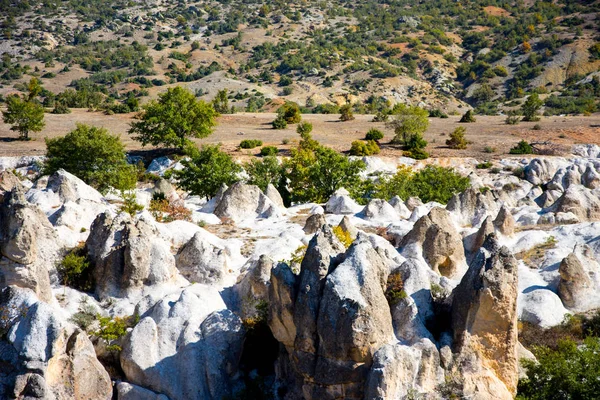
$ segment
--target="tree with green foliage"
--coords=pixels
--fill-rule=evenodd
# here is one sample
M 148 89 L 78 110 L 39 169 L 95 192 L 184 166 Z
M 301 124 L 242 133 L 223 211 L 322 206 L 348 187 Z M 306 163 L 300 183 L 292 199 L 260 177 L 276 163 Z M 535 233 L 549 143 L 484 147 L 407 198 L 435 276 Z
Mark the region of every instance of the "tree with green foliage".
M 226 153 L 220 150 L 220 145 L 204 145 L 201 149 L 191 156 L 191 159 L 181 161 L 185 168 L 179 171 L 173 172 L 178 181 L 178 185 L 183 189 L 195 195 L 203 196 L 208 200 L 215 195 L 223 184 L 230 185 L 240 180 L 238 174 L 242 171 L 242 167 L 234 161 L 232 157 Z
M 460 123 L 472 123 L 476 122 L 476 119 L 472 110 L 468 110 L 461 118 L 459 122 Z
M 110 135 L 106 129 L 94 127 L 82 124 L 78 124 L 76 128 L 65 136 L 52 139 L 46 139 L 47 155 L 44 168 L 44 174 L 51 174 L 62 168 L 78 177 L 101 192 L 106 193 L 111 187 L 121 191 L 135 188 L 137 177 L 135 167 L 127 163 L 125 150 L 119 136 Z
M 311 133 L 313 129 L 313 125 L 309 122 L 303 121 L 298 124 L 296 131 L 300 136 L 306 135 Z
M 456 128 L 450 135 L 450 139 L 446 140 L 446 144 L 452 149 L 466 149 L 468 144 L 468 143 L 465 137 L 466 130 L 467 129 L 461 126 Z
M 350 121 L 355 119 L 354 114 L 353 116 L 352 105 L 350 104 L 346 104 L 341 107 L 340 108 L 340 121 L 344 122 L 346 121 Z
M 533 154 L 534 152 L 533 148 L 527 141 L 523 140 L 521 140 L 516 146 L 510 149 L 509 153 L 512 154 L 520 154 L 518 155 L 527 154 Z
M 284 171 L 283 167 L 275 156 L 267 156 L 260 159 L 254 159 L 244 164 L 244 169 L 248 176 L 247 183 L 258 186 L 261 190 L 265 191 L 268 185 L 272 184 L 279 189 L 283 183 L 285 187 Z
M 467 189 L 470 185 L 470 181 L 468 177 L 464 177 L 454 171 L 453 169 L 430 165 L 416 172 L 408 167 L 399 167 L 395 175 L 388 178 L 382 177 L 376 185 L 373 196 L 376 198 L 389 199 L 397 195 L 405 200 L 411 197 L 418 197 L 424 202 L 436 201 L 445 204 L 449 201 L 454 194 L 459 193 Z
M 350 154 L 354 156 L 368 156 L 377 154 L 381 151 L 376 141 L 370 140 L 366 141 L 358 140 L 357 141 L 353 141 L 351 145 Z
M 395 135 L 392 142 L 407 145 L 415 135 L 421 137 L 429 127 L 428 111 L 416 106 L 410 106 L 402 105 L 393 110 L 395 117 L 392 121 L 388 122 L 387 126 L 393 129 Z
M 231 110 L 230 109 L 228 101 L 228 89 L 223 89 L 218 91 L 216 97 L 212 101 L 212 105 L 215 111 L 221 114 L 229 114 Z
M 287 127 L 287 122 L 284 116 L 278 115 L 272 123 L 273 129 L 286 129 Z
M 295 124 L 301 122 L 301 114 L 300 109 L 297 103 L 288 101 L 280 107 L 279 107 L 277 111 L 278 117 L 282 117 L 286 122 L 288 124 Z
M 158 100 L 154 100 L 143 106 L 143 111 L 135 117 L 139 120 L 132 123 L 129 133 L 135 135 L 134 139 L 139 140 L 143 146 L 150 144 L 157 146 L 173 146 L 183 150 L 190 137 L 197 138 L 204 138 L 211 134 L 215 125 L 217 113 L 211 105 L 201 100 L 197 100 L 193 93 L 179 86 L 169 89 L 159 96 Z
M 537 347 L 533 350 L 536 360 L 522 359 L 523 365 L 527 372 L 527 377 L 519 380 L 517 399 L 524 400 L 556 400 L 571 399 L 590 400 L 597 399 L 600 392 L 600 381 L 599 377 L 600 365 L 600 339 L 596 337 L 587 337 L 581 346 L 570 340 L 565 340 L 560 342 L 557 349 L 553 350 L 547 347 Z
M 538 93 L 532 93 L 523 104 L 521 111 L 523 115 L 523 121 L 535 122 L 540 120 L 538 113 L 542 106 L 543 102 L 539 97 Z
M 19 140 L 29 140 L 29 132 L 39 132 L 45 127 L 44 116 L 44 108 L 36 99 L 43 89 L 36 78 L 32 78 L 29 83 L 28 88 L 28 94 L 21 97 L 17 94 L 11 95 L 6 98 L 6 111 L 3 111 L 3 121 L 8 124 L 12 125 L 10 129 L 19 133 Z
M 383 139 L 384 135 L 380 130 L 373 128 L 372 128 L 366 133 L 365 138 L 365 140 L 372 140 L 376 142 L 379 142 L 379 140 Z
M 289 181 L 289 187 L 292 201 L 300 203 L 305 202 L 325 202 L 338 189 L 343 187 L 353 193 L 361 184 L 359 173 L 365 168 L 365 164 L 359 160 L 351 160 L 332 149 L 323 146 L 312 138 L 309 134 L 304 134 L 297 148 L 291 150 L 292 155 L 285 163 L 286 175 Z

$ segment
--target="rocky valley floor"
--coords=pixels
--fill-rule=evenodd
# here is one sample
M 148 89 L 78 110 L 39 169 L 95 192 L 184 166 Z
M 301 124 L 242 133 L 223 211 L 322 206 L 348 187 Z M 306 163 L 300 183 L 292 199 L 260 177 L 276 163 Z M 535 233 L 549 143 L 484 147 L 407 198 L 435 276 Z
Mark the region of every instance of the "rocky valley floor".
M 519 341 L 519 324 L 526 323 L 541 329 L 560 325 L 568 315 L 600 309 L 600 146 L 574 145 L 565 157 L 497 158 L 490 169 L 477 169 L 475 158 L 454 158 L 451 165 L 471 180 L 471 188 L 453 197 L 446 205 L 409 198 L 376 199 L 362 206 L 340 188 L 325 204 L 302 204 L 286 208 L 279 193 L 272 185 L 264 192 L 257 187 L 240 183 L 224 188 L 210 201 L 180 191 L 167 179 L 138 185 L 137 200 L 145 209 L 132 215 L 119 211 L 123 200 L 113 193 L 105 196 L 64 170 L 40 178 L 33 156 L 0 157 L 0 194 L 0 398 L 37 399 L 157 399 L 183 400 L 222 399 L 390 399 L 425 398 L 513 399 L 522 373 L 520 359 L 534 357 Z M 161 216 L 148 210 L 153 194 L 158 192 L 190 209 L 192 221 L 159 222 Z M 56 268 L 61 259 L 85 255 L 92 269 L 93 284 L 66 280 Z M 369 157 L 365 173 L 393 174 L 405 159 Z M 163 176 L 169 170 L 181 168 L 180 162 L 163 158 L 151 163 L 147 172 Z

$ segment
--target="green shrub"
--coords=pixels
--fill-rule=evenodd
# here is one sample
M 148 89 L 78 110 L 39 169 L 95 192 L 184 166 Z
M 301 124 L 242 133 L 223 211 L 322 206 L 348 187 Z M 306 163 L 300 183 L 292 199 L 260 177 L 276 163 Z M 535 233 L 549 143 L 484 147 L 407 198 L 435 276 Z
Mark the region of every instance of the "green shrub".
M 379 145 L 373 140 L 365 141 L 358 140 L 352 142 L 351 148 L 349 153 L 354 156 L 368 156 L 380 153 Z
M 345 231 L 344 230 L 341 226 L 336 226 L 333 228 L 333 232 L 343 245 L 347 248 L 351 246 L 353 242 L 353 240 L 349 232 Z
M 589 337 L 580 345 L 570 340 L 565 340 L 559 343 L 558 349 L 554 350 L 547 347 L 535 347 L 533 351 L 537 361 L 523 359 L 522 362 L 527 372 L 527 377 L 519 380 L 517 399 L 528 400 L 567 399 L 595 399 L 600 391 L 600 381 L 599 377 L 600 365 L 600 339 L 595 337 Z
M 534 154 L 534 151 L 532 147 L 527 141 L 523 140 L 521 140 L 516 146 L 510 149 L 509 153 L 512 154 Z
M 340 108 L 340 121 L 344 121 L 342 122 L 353 120 L 355 119 L 354 114 L 353 116 L 352 105 L 350 104 L 346 104 Z
M 277 187 L 283 185 L 285 188 L 284 172 L 283 167 L 279 162 L 277 158 L 273 156 L 266 156 L 260 159 L 252 159 L 251 161 L 244 164 L 244 169 L 248 176 L 247 183 L 249 184 L 258 186 L 261 190 L 265 191 L 268 185 L 272 184 Z
M 401 274 L 398 272 L 394 272 L 389 275 L 388 278 L 385 292 L 385 296 L 387 300 L 389 305 L 392 306 L 398 303 L 403 299 L 407 297 L 407 293 L 404 289 Z
M 472 110 L 468 110 L 461 118 L 459 122 L 462 123 L 472 123 L 476 122 L 476 119 Z
M 286 129 L 287 127 L 287 123 L 286 119 L 282 116 L 278 115 L 272 123 L 273 128 L 276 129 Z
M 123 202 L 119 210 L 121 212 L 125 212 L 132 216 L 133 216 L 145 208 L 137 202 L 137 197 L 134 191 L 121 191 L 121 195 Z
M 250 149 L 262 146 L 263 142 L 261 140 L 251 139 L 244 139 L 246 140 L 242 140 L 240 144 L 240 148 L 245 149 Z
M 493 165 L 493 163 L 489 161 L 485 161 L 485 162 L 477 164 L 476 167 L 476 169 L 488 169 L 492 167 Z
M 379 140 L 383 139 L 384 135 L 380 130 L 373 128 L 372 128 L 366 133 L 365 140 L 378 142 Z
M 93 270 L 88 260 L 84 247 L 80 246 L 73 249 L 61 260 L 57 267 L 57 268 L 62 284 L 86 292 L 93 292 L 95 285 L 93 275 Z
M 190 160 L 183 160 L 184 169 L 174 172 L 175 177 L 179 180 L 178 184 L 183 189 L 195 195 L 203 196 L 208 200 L 216 194 L 222 184 L 230 185 L 238 181 L 238 175 L 242 170 L 241 166 L 234 161 L 231 156 L 221 151 L 219 145 L 205 145 L 192 156 Z
M 485 146 L 483 150 L 484 153 L 494 153 L 496 152 L 496 148 L 491 146 Z
M 291 124 L 299 123 L 301 120 L 301 116 L 300 109 L 297 103 L 291 102 L 288 101 L 277 110 L 278 116 L 284 118 L 286 123 Z
M 446 140 L 446 144 L 452 149 L 466 149 L 468 144 L 467 139 L 466 141 L 465 135 L 466 129 L 463 127 L 457 127 L 450 135 L 450 139 Z
M 273 156 L 277 155 L 279 150 L 278 149 L 276 146 L 264 146 L 266 147 L 262 147 L 260 151 L 260 155 L 264 157 L 265 156 Z
M 507 116 L 505 120 L 505 123 L 509 125 L 516 125 L 520 123 L 521 121 L 520 115 L 518 111 L 512 110 L 507 112 Z
M 139 316 L 119 317 L 104 317 L 100 315 L 96 315 L 100 325 L 98 330 L 93 333 L 96 336 L 105 342 L 109 351 L 121 351 L 121 347 L 116 342 L 127 333 L 127 329 L 136 325 L 139 320 Z
M 376 185 L 374 191 L 373 197 L 385 199 L 389 199 L 397 195 L 403 199 L 411 197 L 418 197 L 424 202 L 434 201 L 446 204 L 454 194 L 464 191 L 470 186 L 470 181 L 468 177 L 463 177 L 450 168 L 429 165 L 424 168 L 416 172 L 407 167 L 400 167 L 394 176 L 388 178 L 382 177 Z
M 83 180 L 83 181 L 104 193 L 111 187 L 120 190 L 127 190 L 135 187 L 137 176 L 134 166 L 127 164 L 124 147 L 118 136 L 110 135 L 105 129 L 79 124 L 76 129 L 65 136 L 52 139 L 46 139 L 47 157 L 44 167 L 44 174 L 51 174 L 62 168 Z
M 433 109 L 428 111 L 430 119 L 431 118 L 441 118 L 443 119 L 448 118 L 448 115 L 439 109 Z

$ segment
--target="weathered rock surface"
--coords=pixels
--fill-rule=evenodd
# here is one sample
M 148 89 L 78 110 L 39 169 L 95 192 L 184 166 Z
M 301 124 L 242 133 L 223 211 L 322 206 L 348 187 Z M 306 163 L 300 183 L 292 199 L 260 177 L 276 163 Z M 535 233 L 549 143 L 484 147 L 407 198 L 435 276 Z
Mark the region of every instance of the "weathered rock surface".
M 241 388 L 237 372 L 244 338 L 244 330 L 240 319 L 228 310 L 212 311 L 213 307 L 206 306 L 208 298 L 185 289 L 178 299 L 166 298 L 160 301 L 144 314 L 139 322 L 127 336 L 121 354 L 121 365 L 129 382 L 167 396 L 172 400 L 195 400 L 233 398 Z
M 211 240 L 209 232 L 201 231 L 195 234 L 190 241 L 182 247 L 176 257 L 176 264 L 177 268 L 182 275 L 191 282 L 207 284 L 220 283 L 227 271 L 231 263 L 231 255 L 228 248 L 217 243 L 218 240 Z
M 455 194 L 450 200 L 446 208 L 457 220 L 461 225 L 466 226 L 471 225 L 476 226 L 488 216 L 497 214 L 498 207 L 490 191 L 482 192 L 474 188 L 470 188 L 459 194 Z
M 19 179 L 12 173 L 8 171 L 0 171 L 0 202 L 2 202 L 5 194 L 12 191 L 13 189 L 18 187 L 22 188 L 22 185 Z
M 472 262 L 468 271 L 454 292 L 452 311 L 452 325 L 454 336 L 454 345 L 457 352 L 454 362 L 454 371 L 462 376 L 464 396 L 480 398 L 512 399 L 515 394 L 518 377 L 517 349 L 518 345 L 517 317 L 518 269 L 516 260 L 507 248 L 499 246 L 495 237 L 492 235 L 487 238 L 481 251 Z
M 326 204 L 325 209 L 326 213 L 335 214 L 353 214 L 357 213 L 361 211 L 362 207 L 355 202 L 350 196 L 349 192 L 345 188 L 340 188 L 333 194 Z
M 600 287 L 599 277 L 600 271 L 600 265 L 595 259 L 593 250 L 588 245 L 577 245 L 573 252 L 563 259 L 559 267 L 560 280 L 558 286 L 558 294 L 565 306 L 572 311 L 583 312 L 596 308 L 600 305 L 600 297 L 598 294 Z
M 273 203 L 274 204 L 281 209 L 284 209 L 285 207 L 283 199 L 277 188 L 272 184 L 270 182 L 265 191 L 265 194 Z
M 466 238 L 465 239 L 465 249 L 472 253 L 479 251 L 484 242 L 488 235 L 495 232 L 495 227 L 491 217 L 489 215 L 483 222 L 479 229 L 474 233 Z
M 596 221 L 600 220 L 600 192 L 597 190 L 592 191 L 581 185 L 572 185 L 561 195 L 551 207 L 549 207 L 546 211 L 558 213 L 571 213 L 577 217 L 581 221 Z
M 86 334 L 57 315 L 50 306 L 38 300 L 32 290 L 8 287 L 0 291 L 0 330 L 7 334 L 0 342 L 0 362 L 3 366 L 0 378 L 0 398 L 39 399 L 111 400 L 112 388 L 110 377 L 96 357 L 93 346 Z
M 279 215 L 280 211 L 276 205 L 256 186 L 237 182 L 226 190 L 214 211 L 214 214 L 221 218 L 227 218 L 239 223 L 244 220 L 259 218 L 266 218 Z
M 92 226 L 86 245 L 88 256 L 94 266 L 94 275 L 96 282 L 96 293 L 102 298 L 109 296 L 120 297 L 126 297 L 130 294 L 147 286 L 174 281 L 177 276 L 177 271 L 174 257 L 171 252 L 169 244 L 160 237 L 159 232 L 152 222 L 143 218 L 132 219 L 128 214 L 124 213 L 114 216 L 106 212 L 97 217 Z
M 400 244 L 402 254 L 409 258 L 418 258 L 420 252 L 423 258 L 432 269 L 444 276 L 453 278 L 462 276 L 466 268 L 466 264 L 464 250 L 461 237 L 454 225 L 451 214 L 444 209 L 435 206 L 428 214 L 420 218 L 415 224 L 412 230 L 405 236 Z
M 269 324 L 276 339 L 286 346 L 290 355 L 289 361 L 297 375 L 293 377 L 279 376 L 280 380 L 300 383 L 292 390 L 307 399 L 363 399 L 367 375 L 377 349 L 394 338 L 390 312 L 383 291 L 389 267 L 364 236 L 359 238 L 346 253 L 330 228 L 326 226 L 311 240 L 302 264 L 300 276 L 296 277 L 284 266 L 273 269 L 270 293 L 271 297 Z
M 502 206 L 493 224 L 497 231 L 506 236 L 512 236 L 515 231 L 515 220 L 507 206 Z
M 389 203 L 396 211 L 396 212 L 400 218 L 404 219 L 408 219 L 410 217 L 411 213 L 411 212 L 406 205 L 399 196 L 395 196 L 391 199 L 390 199 Z
M 359 232 L 348 216 L 344 216 L 341 220 L 338 226 L 343 230 L 343 231 L 348 233 L 352 239 L 356 238 Z
M 257 316 L 260 310 L 258 309 L 263 305 L 267 305 L 269 298 L 269 291 L 271 272 L 275 264 L 273 260 L 267 255 L 262 255 L 257 259 L 251 260 L 243 267 L 234 290 L 235 290 L 239 303 L 239 313 L 243 319 L 252 318 Z
M 328 224 L 324 214 L 318 213 L 317 214 L 313 214 L 308 217 L 304 226 L 303 230 L 307 235 L 311 235 L 315 233 L 320 230 L 323 225 Z
M 55 271 L 55 264 L 61 254 L 60 241 L 45 214 L 37 207 L 27 202 L 21 188 L 17 187 L 12 191 L 6 194 L 0 210 L 0 249 L 2 257 L 0 259 L 0 283 L 33 289 L 42 301 L 50 301 L 52 296 L 50 288 L 50 273 Z
M 399 215 L 391 204 L 382 199 L 373 199 L 366 205 L 359 215 L 364 219 L 368 221 L 387 221 L 399 219 Z

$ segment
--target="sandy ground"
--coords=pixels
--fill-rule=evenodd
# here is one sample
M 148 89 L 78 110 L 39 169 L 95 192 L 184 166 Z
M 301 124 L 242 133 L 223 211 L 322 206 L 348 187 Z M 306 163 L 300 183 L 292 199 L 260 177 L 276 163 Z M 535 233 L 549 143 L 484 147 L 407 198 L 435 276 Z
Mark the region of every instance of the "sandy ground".
M 431 118 L 430 125 L 425 137 L 429 143 L 427 150 L 434 157 L 459 157 L 496 158 L 505 156 L 511 147 L 521 139 L 532 141 L 545 141 L 549 140 L 566 148 L 573 143 L 593 143 L 600 144 L 600 113 L 587 117 L 545 117 L 537 123 L 524 123 L 514 126 L 506 125 L 502 116 L 477 116 L 477 122 L 469 124 L 458 124 L 459 116 L 452 116 L 447 119 Z M 45 151 L 44 137 L 51 138 L 64 135 L 81 123 L 104 127 L 112 133 L 120 135 L 128 150 L 138 150 L 142 147 L 127 134 L 129 123 L 134 114 L 110 115 L 84 110 L 75 110 L 70 114 L 62 115 L 46 114 L 46 126 L 42 132 L 31 134 L 32 140 L 25 142 L 16 140 L 17 134 L 9 129 L 8 125 L 0 122 L 0 156 L 33 155 L 42 155 Z M 296 125 L 290 125 L 286 130 L 275 130 L 269 125 L 276 115 L 271 113 L 239 113 L 219 117 L 215 132 L 208 138 L 195 140 L 198 144 L 207 143 L 222 143 L 223 149 L 240 156 L 256 154 L 258 150 L 237 150 L 238 143 L 244 139 L 260 139 L 267 145 L 277 145 L 284 154 L 299 138 L 295 131 Z M 393 131 L 385 127 L 385 124 L 371 122 L 373 116 L 365 115 L 357 115 L 354 121 L 340 122 L 337 115 L 315 115 L 303 115 L 303 119 L 313 124 L 313 137 L 323 143 L 340 151 L 348 151 L 352 141 L 364 138 L 364 134 L 371 128 L 381 129 L 386 135 L 382 143 L 382 156 L 401 156 L 401 149 L 386 144 L 393 136 Z M 467 139 L 472 143 L 467 150 L 453 150 L 444 145 L 448 134 L 458 126 L 465 126 Z M 495 148 L 495 152 L 491 154 L 483 152 L 486 146 Z M 531 130 L 535 124 L 541 125 L 541 130 Z M 290 140 L 286 146 L 281 143 L 286 139 Z

